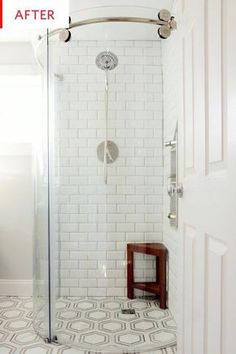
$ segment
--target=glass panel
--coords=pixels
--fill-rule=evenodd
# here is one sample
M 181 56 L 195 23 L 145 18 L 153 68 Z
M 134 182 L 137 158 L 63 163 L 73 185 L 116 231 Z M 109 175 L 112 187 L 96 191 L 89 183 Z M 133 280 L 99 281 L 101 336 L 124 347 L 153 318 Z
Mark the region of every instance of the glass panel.
M 127 243 L 157 243 L 162 241 L 162 224 L 163 138 L 161 45 L 160 41 L 120 41 L 116 40 L 98 41 L 79 40 L 75 30 L 69 43 L 59 42 L 56 36 L 50 40 L 50 52 L 53 89 L 54 125 L 53 143 L 54 147 L 53 188 L 55 231 L 53 235 L 55 248 L 54 321 L 59 323 L 54 332 L 60 343 L 95 352 L 141 352 L 174 346 L 176 342 L 174 321 L 169 311 L 164 308 L 166 291 L 163 292 L 162 309 L 156 294 L 159 290 L 156 280 L 160 281 L 159 264 L 154 255 L 134 254 L 135 281 L 139 283 L 132 299 L 132 290 L 127 299 Z M 107 73 L 101 67 L 109 64 L 117 56 L 119 64 Z M 116 56 L 107 57 L 99 54 L 110 51 Z M 108 139 L 107 154 L 104 159 L 104 143 Z M 105 104 L 108 97 L 108 110 Z
M 47 38 L 42 43 L 39 48 L 35 48 L 35 54 L 38 64 L 38 69 L 41 73 L 42 89 L 42 98 L 43 114 L 36 128 L 37 130 L 35 146 L 35 216 L 34 239 L 34 292 L 33 296 L 34 310 L 34 328 L 41 337 L 50 341 L 51 337 L 50 302 L 50 249 L 49 245 L 50 237 L 50 209 L 49 205 L 50 201 L 49 194 L 49 151 L 48 138 L 49 130 L 48 97 L 49 93 L 48 82 L 48 51 Z

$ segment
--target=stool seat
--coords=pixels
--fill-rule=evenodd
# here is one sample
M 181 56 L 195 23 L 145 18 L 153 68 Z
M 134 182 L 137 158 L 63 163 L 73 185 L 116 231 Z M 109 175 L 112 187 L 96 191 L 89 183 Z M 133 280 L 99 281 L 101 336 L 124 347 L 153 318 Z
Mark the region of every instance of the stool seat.
M 164 245 L 160 243 L 133 243 L 131 244 L 127 244 L 127 256 L 128 260 L 127 271 L 127 297 L 133 300 L 134 296 L 134 289 L 137 289 L 145 291 L 156 294 L 160 299 L 160 309 L 167 309 L 166 302 L 166 266 L 168 251 Z M 134 282 L 134 252 L 148 255 L 152 255 L 156 257 L 156 282 Z

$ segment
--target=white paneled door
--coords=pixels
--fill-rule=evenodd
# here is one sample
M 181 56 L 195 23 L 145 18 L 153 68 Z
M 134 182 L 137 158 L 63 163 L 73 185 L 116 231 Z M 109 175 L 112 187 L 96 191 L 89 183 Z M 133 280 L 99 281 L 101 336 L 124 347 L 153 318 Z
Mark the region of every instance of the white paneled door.
M 182 237 L 183 255 L 183 292 L 182 296 L 183 314 L 182 340 L 179 347 L 179 354 L 236 354 L 236 348 L 236 19 L 236 0 L 183 0 L 181 4 L 180 23 L 182 62 L 182 83 L 183 101 L 180 122 L 180 174 L 184 189 L 184 196 L 180 201 L 180 237 Z

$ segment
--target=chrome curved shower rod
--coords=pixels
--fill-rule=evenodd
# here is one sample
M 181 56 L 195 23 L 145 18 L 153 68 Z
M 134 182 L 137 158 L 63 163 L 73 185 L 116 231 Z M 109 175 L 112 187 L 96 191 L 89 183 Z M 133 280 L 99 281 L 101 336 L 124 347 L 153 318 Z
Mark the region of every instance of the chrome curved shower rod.
M 89 25 L 103 23 L 136 23 L 152 25 L 159 26 L 158 31 L 159 38 L 166 39 L 170 36 L 171 32 L 177 28 L 177 24 L 175 20 L 174 16 L 171 16 L 170 12 L 164 9 L 159 12 L 157 19 L 138 17 L 126 17 L 122 16 L 116 17 L 101 17 L 83 20 L 72 23 L 70 23 L 68 28 L 60 28 L 53 30 L 42 36 L 38 36 L 39 42 L 35 48 L 35 52 L 36 60 L 42 69 L 43 66 L 39 59 L 38 60 L 37 51 L 41 44 L 44 39 L 51 37 L 64 31 L 69 32 L 67 33 L 64 41 L 66 42 L 70 40 L 71 36 L 70 30 L 73 29 Z M 56 76 L 61 80 L 61 76 L 56 74 Z
M 166 25 L 166 22 L 161 20 L 145 18 L 135 17 L 102 17 L 98 18 L 95 18 L 78 21 L 70 24 L 68 28 L 68 29 L 72 29 L 93 24 L 105 23 L 112 22 L 123 22 L 140 23 L 154 25 Z M 59 33 L 61 33 L 59 32 L 65 29 L 63 28 L 59 28 L 49 32 L 49 37 L 53 36 Z M 46 37 L 46 35 L 45 34 L 42 38 Z
M 73 29 L 80 27 L 94 24 L 105 23 L 117 23 L 121 22 L 125 23 L 137 23 L 153 25 L 160 26 L 165 26 L 172 30 L 176 29 L 176 22 L 172 16 L 167 20 L 156 19 L 137 17 L 122 17 L 118 16 L 120 17 L 102 17 L 83 20 L 72 23 L 69 25 L 68 30 Z M 64 30 L 66 29 L 62 28 L 59 28 L 49 32 L 48 36 L 51 37 L 59 33 Z M 45 35 L 39 38 L 40 40 L 44 39 L 47 35 Z
M 111 22 L 123 22 L 140 23 L 154 25 L 165 25 L 166 23 L 167 22 L 162 20 L 156 19 L 145 18 L 137 17 L 99 17 L 101 18 L 96 18 L 79 21 L 76 22 L 70 25 L 70 29 L 86 25 L 93 24 Z

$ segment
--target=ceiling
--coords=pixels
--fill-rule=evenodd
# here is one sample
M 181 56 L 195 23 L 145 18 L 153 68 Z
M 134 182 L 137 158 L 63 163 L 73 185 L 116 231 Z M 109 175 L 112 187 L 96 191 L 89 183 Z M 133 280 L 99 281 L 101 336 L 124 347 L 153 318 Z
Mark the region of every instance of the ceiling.
M 73 22 L 84 19 L 105 16 L 126 16 L 145 17 L 156 18 L 158 11 L 163 8 L 171 10 L 174 0 L 79 0 L 70 0 L 70 12 Z M 157 39 L 156 30 L 153 26 L 138 24 L 121 24 L 109 23 L 107 24 L 90 25 L 79 29 L 73 30 L 73 37 L 82 40 L 93 40 L 100 39 L 104 40 L 115 39 L 127 39 L 152 40 Z M 18 33 L 2 29 L 0 32 L 0 41 L 6 42 L 15 41 L 32 41 L 38 35 L 38 31 L 22 31 Z

